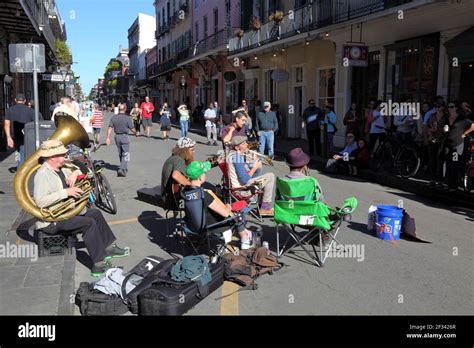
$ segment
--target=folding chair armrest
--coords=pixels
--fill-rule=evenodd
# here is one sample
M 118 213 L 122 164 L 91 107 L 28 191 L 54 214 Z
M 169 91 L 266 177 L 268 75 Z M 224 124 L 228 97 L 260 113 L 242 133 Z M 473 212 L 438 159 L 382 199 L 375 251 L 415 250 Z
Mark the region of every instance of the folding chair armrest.
M 243 216 L 240 212 L 235 215 L 227 218 L 222 221 L 206 226 L 208 230 L 209 229 L 212 229 L 226 224 L 230 222 L 242 219 L 242 215 Z

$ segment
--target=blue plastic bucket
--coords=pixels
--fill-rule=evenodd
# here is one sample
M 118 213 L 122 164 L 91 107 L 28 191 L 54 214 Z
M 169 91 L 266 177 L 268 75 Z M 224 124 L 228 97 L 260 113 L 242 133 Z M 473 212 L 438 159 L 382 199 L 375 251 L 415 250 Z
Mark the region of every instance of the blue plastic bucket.
M 384 240 L 399 240 L 400 236 L 402 223 L 403 213 L 403 209 L 396 206 L 386 205 L 378 205 L 376 213 L 376 229 L 378 237 Z

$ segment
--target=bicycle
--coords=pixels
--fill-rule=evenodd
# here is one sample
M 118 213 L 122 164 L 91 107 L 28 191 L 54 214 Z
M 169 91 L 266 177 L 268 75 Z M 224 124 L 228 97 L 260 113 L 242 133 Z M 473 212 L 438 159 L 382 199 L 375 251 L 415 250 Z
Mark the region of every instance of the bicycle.
M 421 161 L 417 151 L 413 146 L 404 143 L 395 137 L 392 132 L 387 131 L 385 140 L 380 143 L 374 152 L 371 163 L 372 170 L 376 172 L 383 168 L 391 171 L 395 169 L 398 175 L 404 178 L 410 178 L 415 176 L 419 170 Z
M 79 151 L 76 155 L 72 156 L 73 163 L 77 165 L 90 181 L 93 188 L 94 201 L 89 203 L 88 207 L 95 206 L 100 209 L 111 214 L 117 214 L 117 207 L 110 183 L 102 172 L 104 165 L 104 161 L 101 160 L 93 161 L 89 149 L 85 149 Z

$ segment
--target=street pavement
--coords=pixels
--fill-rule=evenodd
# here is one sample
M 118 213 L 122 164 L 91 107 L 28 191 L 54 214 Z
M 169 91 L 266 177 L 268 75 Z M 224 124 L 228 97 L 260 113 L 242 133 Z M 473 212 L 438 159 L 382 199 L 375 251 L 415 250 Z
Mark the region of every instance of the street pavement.
M 324 267 L 319 268 L 285 256 L 281 259 L 287 266 L 273 275 L 265 275 L 258 279 L 259 290 L 238 292 L 223 299 L 216 299 L 238 288 L 228 282 L 187 313 L 191 315 L 328 315 L 456 315 L 473 313 L 473 231 L 474 211 L 431 201 L 412 194 L 353 178 L 328 176 L 313 169 L 311 174 L 319 180 L 328 203 L 333 206 L 340 205 L 347 197 L 356 196 L 360 203 L 351 223 L 344 224 L 337 238 L 346 245 L 358 245 L 364 253 L 355 258 L 329 258 Z M 114 264 L 128 270 L 149 254 L 169 258 L 167 251 L 180 253 L 181 249 L 175 240 L 166 238 L 164 212 L 161 208 L 138 200 L 136 190 L 146 187 L 151 188 L 160 184 L 161 168 L 179 136 L 179 130 L 172 129 L 170 141 L 162 141 L 158 125 L 154 124 L 151 138 L 131 136 L 131 152 L 128 176 L 124 178 L 115 176 L 119 161 L 115 144 L 101 146 L 92 157 L 106 161 L 104 173 L 112 184 L 119 212 L 115 215 L 104 213 L 118 239 L 119 245 L 131 247 L 132 253 L 128 258 L 114 259 Z M 371 204 L 401 204 L 416 220 L 417 236 L 430 244 L 402 239 L 395 245 L 379 239 L 366 231 L 367 211 Z M 10 228 L 19 212 L 13 199 L 11 189 L 7 190 L 10 173 L 4 173 L 4 162 L 0 167 L 1 190 L 7 194 L 0 196 L 2 228 Z M 74 280 L 76 290 L 82 281 L 91 282 L 88 258 L 84 248 L 78 248 Z M 189 134 L 197 143 L 195 154 L 196 160 L 204 160 L 218 151 L 219 147 L 207 146 L 205 137 L 195 134 Z M 264 239 L 269 241 L 271 250 L 276 249 L 275 228 L 272 219 L 266 219 L 263 225 Z M 277 160 L 274 167 L 265 166 L 263 171 L 271 171 L 280 177 L 288 171 L 284 162 Z M 207 181 L 216 184 L 220 182 L 221 174 L 216 167 L 207 174 Z M 46 314 L 57 311 L 44 308 L 33 313 Z M 170 230 L 174 228 L 171 220 L 167 225 Z M 2 260 L 0 260 L 0 276 L 2 271 Z M 105 143 L 105 130 L 101 141 Z M 73 313 L 79 315 L 78 307 Z M 108 112 L 106 121 L 112 116 Z

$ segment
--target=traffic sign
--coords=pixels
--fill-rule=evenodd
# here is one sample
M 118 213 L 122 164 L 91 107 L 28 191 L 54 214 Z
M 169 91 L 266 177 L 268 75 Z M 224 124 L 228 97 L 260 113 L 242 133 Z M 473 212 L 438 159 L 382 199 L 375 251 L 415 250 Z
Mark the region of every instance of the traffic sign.
M 33 66 L 36 65 L 36 72 L 43 72 L 46 70 L 45 59 L 45 49 L 44 44 L 9 44 L 9 54 L 10 72 L 23 73 L 29 73 L 33 72 Z M 36 53 L 33 56 L 33 46 Z M 32 62 L 34 58 L 35 62 Z

